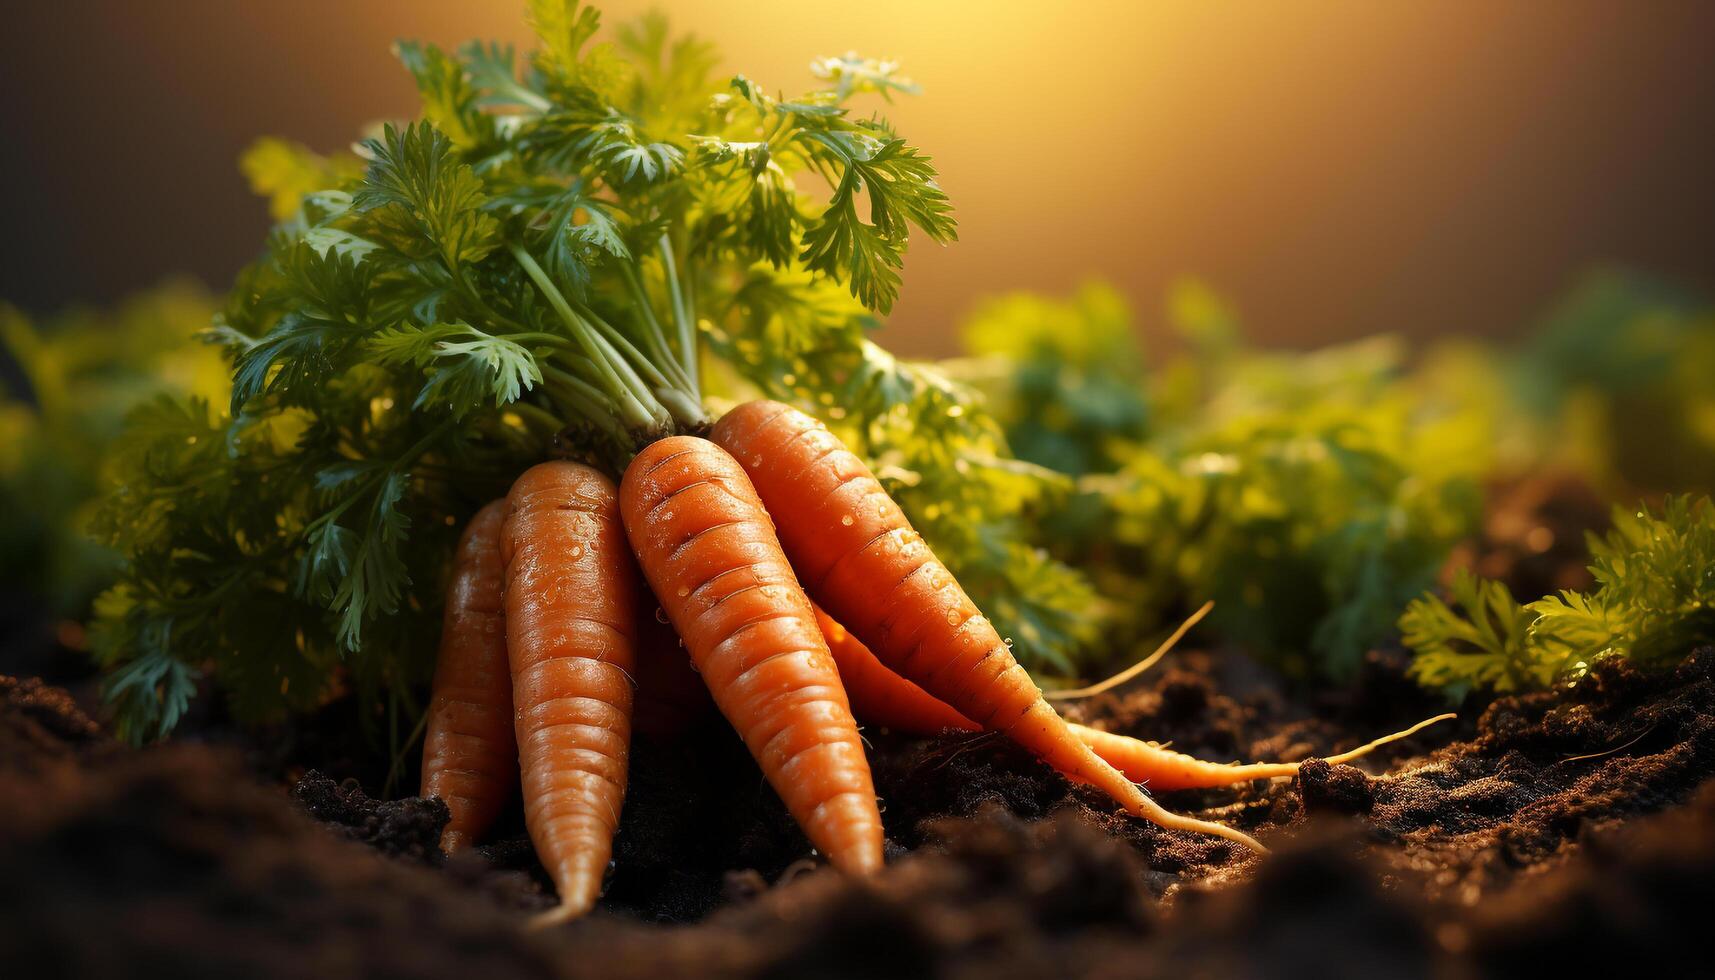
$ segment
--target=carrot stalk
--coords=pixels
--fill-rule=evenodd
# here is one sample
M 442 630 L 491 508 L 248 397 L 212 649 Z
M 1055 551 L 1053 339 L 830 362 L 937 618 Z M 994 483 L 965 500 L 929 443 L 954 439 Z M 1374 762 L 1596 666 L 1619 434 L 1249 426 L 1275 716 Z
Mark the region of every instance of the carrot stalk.
M 838 674 L 807 599 L 783 553 L 761 501 L 739 464 L 713 442 L 681 435 L 654 442 L 637 455 L 621 480 L 621 504 L 627 533 L 650 585 L 678 632 L 718 707 L 737 731 L 811 842 L 839 869 L 859 874 L 882 866 L 882 827 L 867 759 Z
M 1261 844 L 1235 828 L 1170 813 L 1076 737 L 1046 700 L 994 629 L 935 556 L 864 464 L 817 421 L 785 405 L 756 400 L 729 411 L 713 428 L 713 439 L 740 461 L 778 527 L 781 543 L 810 595 L 892 669 L 985 728 L 1001 732 L 1070 777 L 1093 784 L 1133 813 L 1167 828 L 1219 836 L 1260 851 Z
M 633 653 L 637 614 L 636 574 L 621 527 L 613 482 L 587 466 L 552 461 L 528 469 L 512 487 L 500 546 L 505 572 L 505 614 L 526 822 L 531 838 L 558 891 L 562 904 L 537 920 L 541 926 L 577 917 L 592 908 L 602 889 L 625 791 L 633 694 Z
M 512 725 L 512 689 L 506 645 L 500 542 L 506 502 L 495 500 L 472 517 L 459 541 L 446 597 L 442 635 L 425 724 L 421 796 L 442 798 L 451 813 L 439 844 L 450 854 L 470 846 L 490 827 L 519 779 L 516 746 Z

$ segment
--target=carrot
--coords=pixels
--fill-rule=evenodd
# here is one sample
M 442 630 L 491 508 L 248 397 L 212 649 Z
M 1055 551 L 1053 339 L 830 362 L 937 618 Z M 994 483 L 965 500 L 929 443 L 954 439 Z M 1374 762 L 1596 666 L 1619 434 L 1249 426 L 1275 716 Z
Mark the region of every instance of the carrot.
M 1248 780 L 1291 777 L 1298 773 L 1301 763 L 1215 763 L 1172 751 L 1156 743 L 1073 724 L 1072 731 L 1099 755 L 1131 778 L 1157 791 L 1218 787 Z M 1391 742 L 1407 737 L 1430 725 L 1456 717 L 1450 713 L 1436 716 L 1347 752 L 1327 757 L 1323 760 L 1334 765 L 1349 762 Z
M 882 828 L 868 763 L 844 690 L 809 603 L 785 557 L 760 500 L 740 466 L 715 444 L 701 438 L 682 436 L 655 441 L 636 456 L 623 476 L 620 496 L 627 532 L 646 576 L 723 714 L 738 732 L 808 838 L 837 868 L 857 874 L 882 866 Z
M 888 668 L 865 646 L 818 607 L 817 614 L 857 716 L 863 721 L 910 734 L 931 735 L 949 731 L 977 732 L 981 727 Z M 1224 764 L 1205 761 L 1150 742 L 1069 722 L 1069 730 L 1104 760 L 1129 778 L 1157 791 L 1215 787 L 1256 779 L 1291 777 L 1297 773 L 1301 763 Z M 1327 757 L 1324 761 L 1336 764 L 1352 761 L 1386 744 L 1407 737 L 1428 726 L 1457 716 L 1451 713 L 1439 715 L 1345 753 Z
M 441 838 L 441 848 L 449 854 L 472 845 L 491 825 L 518 781 L 516 744 L 512 727 L 512 687 L 508 665 L 502 592 L 501 535 L 506 503 L 499 499 L 482 508 L 469 522 L 458 544 L 446 599 L 442 636 L 425 724 L 421 796 L 442 798 L 451 814 Z
M 625 791 L 633 694 L 633 652 L 638 610 L 636 575 L 620 525 L 613 482 L 592 469 L 570 462 L 549 462 L 526 471 L 512 487 L 500 542 L 505 572 L 505 614 L 526 822 L 531 838 L 558 891 L 562 905 L 539 919 L 539 925 L 567 920 L 590 910 L 601 892 Z
M 981 727 L 912 682 L 891 671 L 860 641 L 818 606 L 816 614 L 854 713 L 863 722 L 909 734 L 932 735 L 951 730 L 967 732 L 981 731 Z
M 817 421 L 779 402 L 753 401 L 731 410 L 714 426 L 712 438 L 741 462 L 777 525 L 781 542 L 810 595 L 894 670 L 983 727 L 1003 733 L 1069 777 L 1093 784 L 1129 810 L 1166 828 L 1213 834 L 1262 851 L 1262 845 L 1237 829 L 1170 813 L 1078 739 L 1050 706 L 993 627 L 936 558 L 865 465 Z

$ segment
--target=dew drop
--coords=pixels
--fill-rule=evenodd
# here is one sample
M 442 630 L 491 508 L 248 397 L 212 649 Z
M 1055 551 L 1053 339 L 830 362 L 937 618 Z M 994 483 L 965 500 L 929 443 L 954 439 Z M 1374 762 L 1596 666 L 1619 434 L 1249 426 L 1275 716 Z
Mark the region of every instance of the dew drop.
M 852 526 L 854 522 L 853 515 L 848 514 L 841 517 L 841 524 L 848 527 Z
M 661 607 L 657 606 L 654 614 L 657 621 L 662 624 L 668 624 L 669 620 L 663 609 Z
M 582 544 L 571 544 L 568 548 L 568 554 L 570 558 L 575 559 L 581 558 L 584 550 Z
M 681 598 L 688 597 L 690 590 L 686 587 L 681 586 L 677 591 L 677 595 Z
M 750 458 L 749 465 L 753 468 L 761 467 L 762 461 L 762 457 L 759 455 Z
M 1005 637 L 1003 641 L 1005 645 L 1009 650 L 1013 648 L 1014 642 L 1013 638 L 1009 637 Z
M 946 614 L 946 622 L 950 625 L 956 626 L 960 623 L 959 613 L 956 607 L 950 607 Z

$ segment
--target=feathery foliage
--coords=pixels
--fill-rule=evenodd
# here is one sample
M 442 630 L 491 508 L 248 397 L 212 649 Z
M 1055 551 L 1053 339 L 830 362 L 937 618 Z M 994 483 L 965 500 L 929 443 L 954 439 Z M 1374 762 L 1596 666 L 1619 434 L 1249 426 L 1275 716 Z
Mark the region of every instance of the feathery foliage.
M 98 639 L 113 669 L 123 725 L 137 738 L 163 734 L 183 711 L 189 678 L 210 670 L 243 719 L 265 718 L 349 691 L 414 710 L 409 693 L 427 676 L 446 561 L 462 522 L 529 465 L 554 454 L 579 456 L 615 472 L 649 439 L 706 425 L 704 378 L 788 397 L 845 429 L 894 486 L 915 522 L 1030 662 L 1066 665 L 1092 629 L 1080 614 L 1092 595 L 1080 575 L 1019 542 L 1025 512 L 1066 485 L 1055 475 L 1016 463 L 972 393 L 926 366 L 897 362 L 867 336 L 897 297 L 910 230 L 947 243 L 957 232 L 931 160 L 877 117 L 856 114 L 850 101 L 915 91 L 894 64 L 846 57 L 816 63 L 826 87 L 786 100 L 743 76 L 717 80 L 712 49 L 649 16 L 600 42 L 598 14 L 569 0 L 532 0 L 535 51 L 472 42 L 455 52 L 404 42 L 396 50 L 422 94 L 422 119 L 384 127 L 350 156 L 320 156 L 281 140 L 257 143 L 243 167 L 280 217 L 263 258 L 244 272 L 209 333 L 233 362 L 230 403 L 154 401 L 134 415 L 100 530 L 128 562 L 123 580 L 104 597 Z
M 1595 587 L 1587 592 L 1566 591 L 1520 606 L 1501 584 L 1463 574 L 1454 581 L 1452 606 L 1429 594 L 1412 602 L 1399 623 L 1407 643 L 1416 651 L 1412 675 L 1426 686 L 1440 688 L 1457 697 L 1474 688 L 1501 692 L 1545 688 L 1560 680 L 1579 676 L 1598 657 L 1621 656 L 1652 665 L 1675 662 L 1699 644 L 1715 641 L 1715 508 L 1707 497 L 1669 497 L 1661 511 L 1615 509 L 1613 530 L 1589 541 Z

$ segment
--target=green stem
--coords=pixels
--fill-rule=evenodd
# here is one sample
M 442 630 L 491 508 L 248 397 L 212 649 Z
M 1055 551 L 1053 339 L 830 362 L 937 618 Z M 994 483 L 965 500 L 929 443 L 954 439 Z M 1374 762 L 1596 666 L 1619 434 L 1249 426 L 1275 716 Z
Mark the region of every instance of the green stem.
M 537 423 L 544 426 L 551 432 L 557 431 L 564 426 L 562 421 L 551 413 L 536 405 L 523 401 L 510 403 L 508 409 L 516 412 L 522 417 L 532 419 Z
M 675 360 L 668 353 L 661 357 L 661 365 L 667 371 L 658 370 L 656 364 L 639 351 L 623 334 L 592 311 L 585 310 L 584 314 L 611 343 L 621 347 L 621 351 L 636 360 L 638 369 L 647 373 L 647 378 L 654 386 L 653 393 L 674 418 L 685 426 L 694 428 L 707 422 L 708 418 L 696 393 L 690 390 Z
M 573 414 L 595 425 L 621 445 L 627 445 L 631 440 L 614 419 L 600 391 L 569 372 L 552 365 L 542 365 L 544 383 L 553 398 L 569 407 Z
M 661 237 L 659 245 L 662 255 L 665 276 L 678 328 L 681 361 L 682 366 L 694 389 L 698 387 L 698 375 L 695 344 L 695 326 L 684 303 L 684 297 L 670 237 L 664 233 Z
M 629 385 L 610 358 L 599 335 L 594 328 L 575 313 L 563 295 L 553 284 L 539 264 L 517 243 L 508 243 L 508 247 L 520 265 L 535 283 L 568 328 L 600 375 L 605 394 L 602 400 L 614 406 L 630 425 L 640 427 L 664 426 L 668 421 L 668 413 L 640 381 Z
M 594 326 L 597 331 L 618 354 L 639 373 L 648 384 L 657 387 L 669 386 L 672 382 L 622 333 L 588 308 L 579 311 L 579 315 Z
M 533 331 L 520 332 L 496 335 L 498 338 L 521 344 L 530 343 L 542 343 L 564 348 L 568 348 L 572 346 L 570 341 L 562 335 L 547 332 Z
M 635 307 L 641 312 L 644 339 L 652 353 L 674 377 L 676 383 L 692 398 L 700 401 L 700 393 L 672 351 L 666 339 L 666 333 L 656 315 L 636 267 L 630 264 L 626 264 L 621 267 Z

